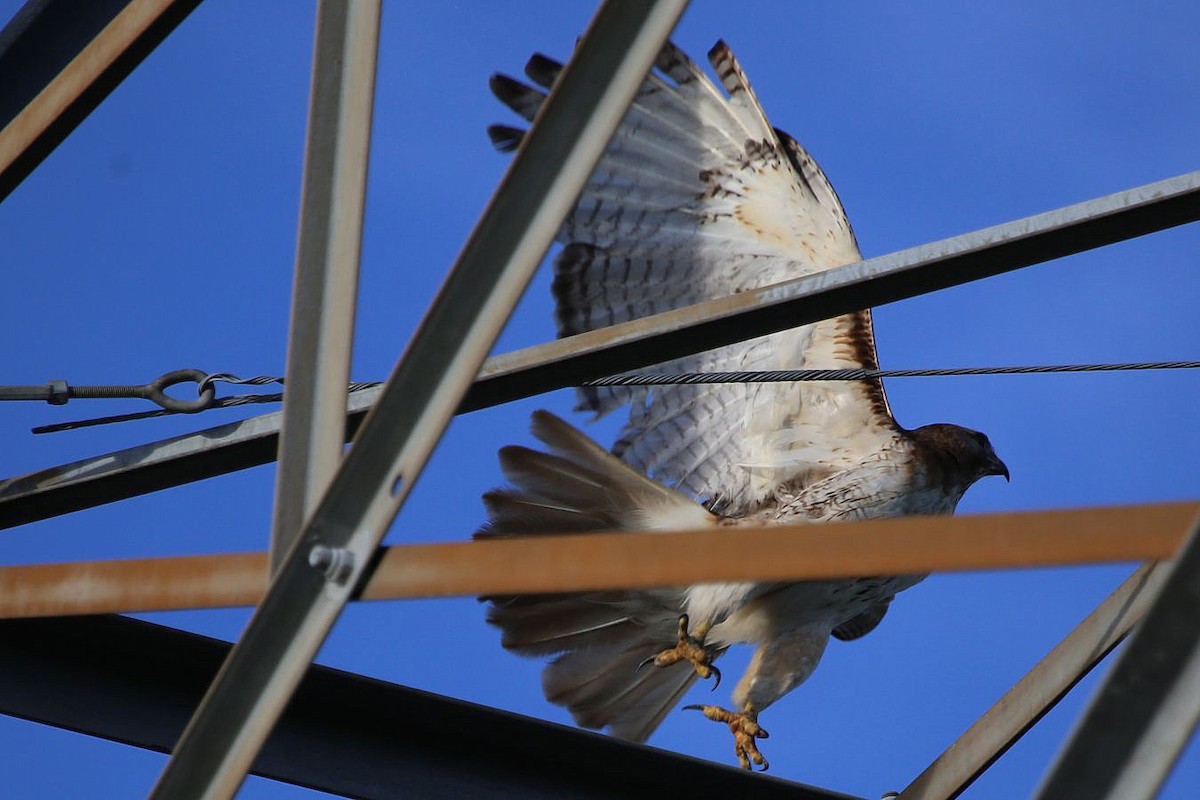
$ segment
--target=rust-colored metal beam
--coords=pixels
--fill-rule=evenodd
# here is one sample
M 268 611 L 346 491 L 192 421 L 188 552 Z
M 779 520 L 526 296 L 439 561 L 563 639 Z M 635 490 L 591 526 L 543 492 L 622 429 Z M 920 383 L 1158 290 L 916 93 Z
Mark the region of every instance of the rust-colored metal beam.
M 1124 639 L 1145 613 L 1169 573 L 1168 564 L 1151 562 L 1141 566 L 914 780 L 900 795 L 900 800 L 954 800 L 964 791 L 1048 712 L 1094 667 Z
M 1195 502 L 1140 506 L 957 517 L 913 517 L 822 526 L 804 525 L 713 531 L 641 534 L 596 534 L 402 546 L 383 549 L 376 569 L 359 597 L 368 600 L 656 587 L 709 581 L 824 579 L 872 574 L 897 574 L 1166 559 L 1172 556 L 1200 508 Z M 29 617 L 256 605 L 266 588 L 266 553 L 240 554 L 63 563 L 0 568 L 0 618 Z M 685 545 L 690 558 L 675 558 Z
M 67 0 L 48 0 L 27 3 L 4 33 L 1 55 L 6 86 L 0 93 L 0 200 L 8 195 L 200 2 L 196 0 L 137 0 L 78 3 Z

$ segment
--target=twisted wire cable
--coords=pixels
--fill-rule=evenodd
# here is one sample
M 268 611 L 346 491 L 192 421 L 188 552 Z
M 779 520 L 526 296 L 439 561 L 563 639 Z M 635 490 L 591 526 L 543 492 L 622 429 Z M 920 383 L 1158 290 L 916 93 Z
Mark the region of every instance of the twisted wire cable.
M 1194 369 L 1200 368 L 1200 361 L 1158 361 L 1146 362 L 913 369 L 891 370 L 841 369 L 817 369 L 688 373 L 628 373 L 582 382 L 581 387 L 618 387 L 702 384 L 872 380 L 886 378 L 973 376 Z M 156 410 L 61 423 L 34 428 L 33 433 L 48 433 L 180 413 L 172 410 Z M 263 386 L 270 384 L 284 385 L 283 377 L 261 375 L 245 378 L 227 373 L 214 373 L 206 376 L 200 383 L 201 392 L 217 382 L 235 385 Z M 284 397 L 282 393 L 238 395 L 214 399 L 207 408 L 223 408 L 252 404 L 279 402 Z M 347 388 L 352 392 L 381 386 L 381 382 L 353 382 Z

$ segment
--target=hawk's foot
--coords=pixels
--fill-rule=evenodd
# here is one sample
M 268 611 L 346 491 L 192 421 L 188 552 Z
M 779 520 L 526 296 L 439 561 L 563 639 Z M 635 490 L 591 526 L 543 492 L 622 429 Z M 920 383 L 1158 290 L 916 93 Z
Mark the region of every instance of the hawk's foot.
M 755 738 L 768 738 L 769 734 L 757 722 L 757 713 L 752 711 L 742 712 L 732 712 L 717 706 L 707 705 L 688 705 L 683 708 L 699 710 L 710 720 L 727 723 L 735 738 L 735 753 L 742 768 L 751 770 L 751 760 L 755 765 L 760 765 L 763 772 L 769 768 L 769 764 L 755 744 Z
M 713 691 L 720 685 L 721 673 L 712 663 L 714 655 L 704 644 L 704 637 L 707 632 L 707 625 L 694 636 L 689 633 L 689 617 L 685 614 L 680 616 L 678 623 L 678 640 L 675 646 L 665 650 L 639 664 L 638 670 L 651 663 L 658 667 L 666 667 L 681 661 L 687 661 L 691 663 L 697 675 L 703 679 L 714 678 Z

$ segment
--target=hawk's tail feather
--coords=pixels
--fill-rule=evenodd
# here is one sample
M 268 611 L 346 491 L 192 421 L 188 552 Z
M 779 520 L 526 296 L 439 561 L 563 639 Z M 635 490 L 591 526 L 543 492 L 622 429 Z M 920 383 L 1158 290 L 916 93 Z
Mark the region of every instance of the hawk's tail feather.
M 529 595 L 506 598 L 489 598 L 492 603 L 487 620 L 502 629 L 502 643 L 505 648 L 527 656 L 553 655 L 584 647 L 596 648 L 620 644 L 632 638 L 645 635 L 646 626 L 633 620 L 630 615 L 635 609 L 625 607 L 631 605 L 623 593 L 598 593 L 585 593 Z
M 716 524 L 718 518 L 686 496 L 644 476 L 601 447 L 583 433 L 550 412 L 539 410 L 532 415 L 533 434 L 549 447 L 557 458 L 525 450 L 522 455 L 530 456 L 522 466 L 524 471 L 505 472 L 511 481 L 521 480 L 520 489 L 535 492 L 539 489 L 555 499 L 571 502 L 577 510 L 607 509 L 611 515 L 616 530 L 661 530 L 698 529 Z M 570 464 L 578 471 L 568 493 L 553 494 L 563 464 Z M 534 482 L 540 470 L 545 480 L 540 484 Z
M 569 709 L 577 724 L 591 729 L 609 728 L 613 736 L 641 743 L 648 737 L 697 678 L 690 664 L 683 662 L 661 668 L 648 665 L 639 669 L 640 664 L 663 649 L 662 642 L 643 638 L 603 648 L 568 652 L 547 666 L 543 673 L 543 689 L 548 699 Z
M 695 678 L 691 668 L 637 668 L 641 662 L 673 644 L 684 597 L 682 590 L 667 589 L 489 597 L 488 621 L 500 628 L 504 647 L 527 656 L 562 654 L 542 672 L 547 698 L 568 708 L 581 726 L 610 728 L 615 735 L 639 741 L 645 739 Z M 550 454 L 519 447 L 505 447 L 500 455 L 503 472 L 512 485 L 484 496 L 490 521 L 475 534 L 482 538 L 635 530 L 694 528 L 715 524 L 717 518 L 692 500 L 637 473 L 568 423 L 541 410 L 533 415 L 533 433 L 551 450 Z
M 501 629 L 504 648 L 528 656 L 560 655 L 543 669 L 543 690 L 549 701 L 567 708 L 579 725 L 591 728 L 609 727 L 615 736 L 642 742 L 649 735 L 696 677 L 689 664 L 660 668 L 649 665 L 639 670 L 639 664 L 672 645 L 681 595 L 670 591 L 633 593 L 620 591 L 483 598 L 491 601 L 487 620 Z
M 511 536 L 527 535 L 527 531 L 541 531 L 563 533 L 584 533 L 611 528 L 609 517 L 600 511 L 565 508 L 552 501 L 533 498 L 521 492 L 505 490 L 494 490 L 484 494 L 483 499 L 490 521 L 476 533 L 477 537 L 505 538 Z
M 514 445 L 500 449 L 501 469 L 513 488 L 494 490 L 483 497 L 490 521 L 474 535 L 485 538 L 562 533 L 602 532 L 618 530 L 671 530 L 709 527 L 719 519 L 689 498 L 642 475 L 596 444 L 590 438 L 548 411 L 534 412 L 532 431 L 552 452 L 545 453 Z

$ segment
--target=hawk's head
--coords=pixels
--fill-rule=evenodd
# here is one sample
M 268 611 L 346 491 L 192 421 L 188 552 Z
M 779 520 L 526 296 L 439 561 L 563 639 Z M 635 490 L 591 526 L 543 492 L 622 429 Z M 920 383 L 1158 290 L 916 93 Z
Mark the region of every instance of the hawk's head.
M 964 490 L 980 478 L 991 475 L 1003 475 L 1007 482 L 1010 478 L 1008 467 L 998 457 L 985 434 L 953 424 L 939 423 L 921 427 L 911 432 L 930 462 L 930 466 L 937 465 L 941 467 L 947 481 L 961 486 Z

